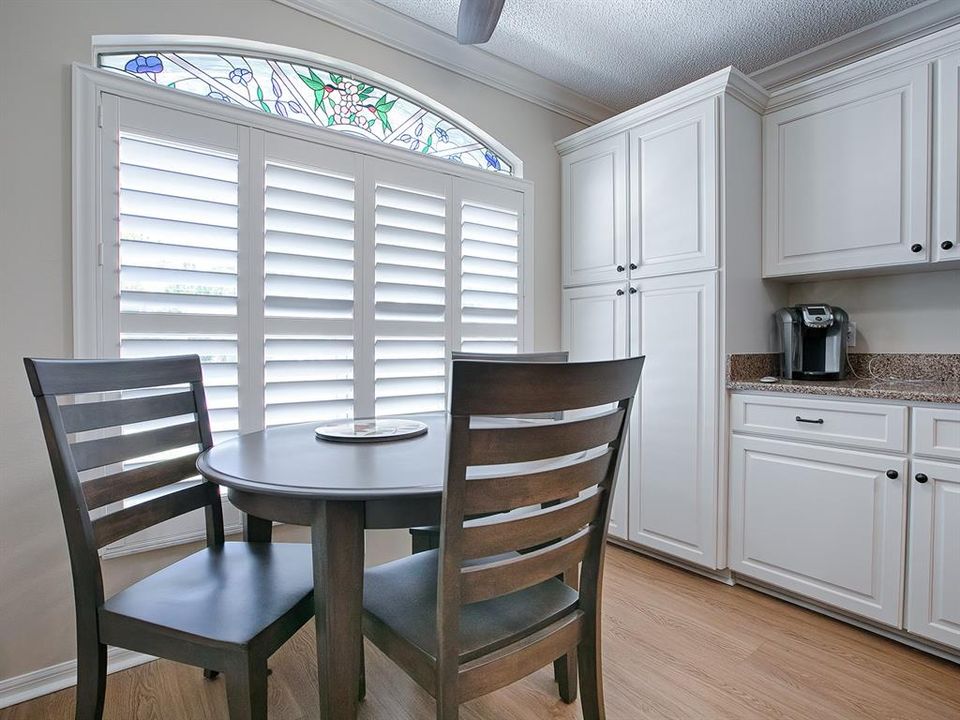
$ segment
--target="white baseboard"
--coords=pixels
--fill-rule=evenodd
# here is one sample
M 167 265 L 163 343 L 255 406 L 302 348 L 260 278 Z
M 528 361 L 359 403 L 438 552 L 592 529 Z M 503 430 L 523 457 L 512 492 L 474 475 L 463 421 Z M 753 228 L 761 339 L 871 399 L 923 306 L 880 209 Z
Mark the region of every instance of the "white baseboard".
M 0 709 L 17 704 L 76 685 L 77 663 L 75 659 L 36 670 L 11 678 L 0 680 Z M 121 648 L 109 647 L 107 659 L 107 670 L 108 674 L 149 662 L 157 658 Z

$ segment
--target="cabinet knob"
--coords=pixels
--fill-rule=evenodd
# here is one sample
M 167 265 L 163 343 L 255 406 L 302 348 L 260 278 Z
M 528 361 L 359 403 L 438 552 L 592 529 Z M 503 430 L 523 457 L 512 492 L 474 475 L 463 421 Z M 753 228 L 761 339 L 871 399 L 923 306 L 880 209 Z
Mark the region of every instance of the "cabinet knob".
M 631 270 L 635 270 L 638 269 L 638 265 L 635 263 L 630 263 L 629 267 L 630 267 Z
M 617 268 L 617 272 L 623 272 L 625 271 L 625 267 L 622 265 L 618 265 Z
M 915 474 L 915 479 L 918 483 L 922 484 L 927 482 L 928 481 L 928 477 L 926 474 L 920 473 Z
M 940 245 L 941 249 L 945 250 L 949 250 L 953 248 L 955 244 L 951 241 L 949 240 L 945 240 L 940 243 Z
M 625 294 L 623 289 L 618 289 L 616 292 L 617 296 L 622 296 Z
M 636 287 L 630 287 L 629 289 L 629 293 L 632 294 L 636 294 L 638 291 Z
M 916 243 L 912 245 L 911 246 L 911 251 L 915 253 L 919 253 L 923 251 L 923 247 L 920 243 Z
M 886 470 L 886 476 L 890 479 L 896 479 L 900 476 L 899 475 L 898 471 L 890 469 L 892 470 Z

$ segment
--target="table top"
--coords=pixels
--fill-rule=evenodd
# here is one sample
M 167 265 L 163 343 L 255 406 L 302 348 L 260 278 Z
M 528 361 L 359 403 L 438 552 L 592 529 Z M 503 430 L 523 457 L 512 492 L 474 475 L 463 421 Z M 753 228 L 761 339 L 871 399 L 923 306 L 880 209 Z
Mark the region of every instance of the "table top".
M 226 487 L 255 493 L 322 500 L 376 500 L 436 496 L 442 493 L 445 475 L 448 420 L 447 412 L 405 416 L 425 423 L 429 429 L 425 435 L 409 439 L 371 443 L 333 442 L 317 438 L 314 431 L 319 422 L 278 427 L 244 435 L 215 446 L 200 455 L 197 461 L 198 471 L 208 479 Z

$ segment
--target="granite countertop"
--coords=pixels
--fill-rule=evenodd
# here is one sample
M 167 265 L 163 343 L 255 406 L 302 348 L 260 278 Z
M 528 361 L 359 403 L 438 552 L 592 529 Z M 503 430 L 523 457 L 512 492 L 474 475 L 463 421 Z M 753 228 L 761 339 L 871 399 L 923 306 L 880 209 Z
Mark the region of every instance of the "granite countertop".
M 747 391 L 774 392 L 917 402 L 946 403 L 960 403 L 960 354 L 872 354 L 860 353 L 849 355 L 850 368 L 846 379 L 838 381 L 808 381 L 779 379 L 777 383 L 761 383 L 760 378 L 767 375 L 779 376 L 778 354 L 729 355 L 727 366 L 727 389 L 731 391 Z

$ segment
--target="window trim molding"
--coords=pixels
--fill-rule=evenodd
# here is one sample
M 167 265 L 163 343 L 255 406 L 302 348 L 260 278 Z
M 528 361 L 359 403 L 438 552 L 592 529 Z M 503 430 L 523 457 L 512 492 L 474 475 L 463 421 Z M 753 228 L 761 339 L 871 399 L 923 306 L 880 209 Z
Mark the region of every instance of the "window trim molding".
M 265 42 L 226 37 L 167 34 L 125 34 L 121 35 L 93 35 L 91 65 L 97 67 L 99 54 L 151 51 L 199 52 L 249 54 L 258 57 L 305 64 L 338 71 L 357 79 L 370 82 L 377 87 L 403 97 L 436 114 L 463 129 L 510 164 L 513 171 L 511 177 L 523 178 L 523 161 L 511 150 L 471 121 L 427 95 L 407 85 L 362 66 L 318 53 Z

